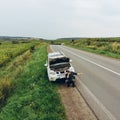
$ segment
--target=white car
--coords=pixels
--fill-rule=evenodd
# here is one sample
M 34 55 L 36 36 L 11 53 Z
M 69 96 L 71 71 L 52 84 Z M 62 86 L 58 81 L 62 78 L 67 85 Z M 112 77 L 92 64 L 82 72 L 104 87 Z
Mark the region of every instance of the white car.
M 47 68 L 47 70 L 49 81 L 55 81 L 59 79 L 65 79 L 66 75 L 65 77 L 66 71 L 67 70 L 69 70 L 74 72 L 75 71 L 71 64 L 71 61 L 69 57 L 68 59 L 67 55 L 66 57 L 64 53 L 58 52 L 52 52 L 54 53 L 49 53 L 48 56 L 48 60 L 47 60 L 45 65 Z

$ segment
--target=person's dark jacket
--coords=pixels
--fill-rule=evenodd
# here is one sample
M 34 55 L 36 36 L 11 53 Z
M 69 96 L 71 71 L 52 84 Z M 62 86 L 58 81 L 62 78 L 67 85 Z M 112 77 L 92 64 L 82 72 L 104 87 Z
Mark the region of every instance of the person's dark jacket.
M 74 81 L 72 80 L 75 79 L 75 75 L 77 75 L 77 73 L 75 72 L 70 72 L 68 78 L 66 78 L 70 81 Z

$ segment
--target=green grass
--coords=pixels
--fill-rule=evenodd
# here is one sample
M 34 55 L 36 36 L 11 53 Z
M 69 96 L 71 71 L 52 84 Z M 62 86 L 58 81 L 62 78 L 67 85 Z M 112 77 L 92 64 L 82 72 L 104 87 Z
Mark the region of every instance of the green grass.
M 47 78 L 46 69 L 44 66 L 46 58 L 46 47 L 44 46 L 42 46 L 34 53 L 31 59 L 24 68 L 21 74 L 18 75 L 18 78 L 16 78 L 17 84 L 17 86 L 12 95 L 7 101 L 6 105 L 2 108 L 0 115 L 0 120 L 66 120 L 66 117 L 64 108 L 62 104 L 61 103 L 59 94 L 57 92 L 57 86 L 49 82 Z
M 16 77 L 17 79 L 19 74 L 20 76 L 22 69 L 23 71 L 23 67 L 26 63 L 31 57 L 32 54 L 29 50 L 27 51 L 21 55 L 16 57 L 17 58 L 12 59 L 10 63 L 9 61 L 6 65 L 6 66 L 0 68 L 0 111 L 5 104 L 7 99 L 8 99 L 12 92 L 16 87 Z
M 31 57 L 31 56 L 34 51 L 30 52 L 30 50 L 27 50 L 27 51 L 20 55 L 11 59 L 11 61 L 7 63 L 2 67 L 0 67 L 0 111 L 4 105 L 5 105 L 6 101 L 10 96 L 12 92 L 16 87 L 16 78 L 18 78 L 18 75 L 22 73 L 21 72 L 23 69 L 23 67 L 26 63 Z M 3 41 L 5 42 L 2 42 L 2 44 L 11 44 L 7 41 Z M 19 44 L 19 45 L 21 49 L 23 45 L 24 46 L 23 44 Z M 36 44 L 36 40 L 34 43 L 32 41 L 31 44 L 32 46 L 32 42 L 34 46 L 35 42 Z
M 2 66 L 9 61 L 15 57 L 23 53 L 27 50 L 31 48 L 29 47 L 33 47 L 31 46 L 35 45 L 39 43 L 36 41 L 31 41 L 27 43 L 19 42 L 18 42 L 15 44 L 14 44 L 10 41 L 2 41 L 0 47 L 0 66 Z

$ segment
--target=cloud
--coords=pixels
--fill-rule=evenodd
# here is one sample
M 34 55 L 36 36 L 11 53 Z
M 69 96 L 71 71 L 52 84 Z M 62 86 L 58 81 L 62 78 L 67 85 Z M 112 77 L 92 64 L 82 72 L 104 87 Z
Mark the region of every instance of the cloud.
M 28 36 L 26 35 L 32 36 L 50 38 L 56 38 L 60 36 L 62 37 L 67 36 L 85 36 L 89 37 L 94 36 L 103 36 L 119 34 L 120 28 L 120 23 L 119 25 L 120 17 L 120 7 L 119 9 L 120 1 L 118 0 L 66 0 L 31 0 L 0 0 L 0 8 L 1 8 L 0 12 L 1 18 L 0 23 L 0 27 L 2 31 L 0 31 L 0 35 L 4 34 L 9 35 L 21 35 Z

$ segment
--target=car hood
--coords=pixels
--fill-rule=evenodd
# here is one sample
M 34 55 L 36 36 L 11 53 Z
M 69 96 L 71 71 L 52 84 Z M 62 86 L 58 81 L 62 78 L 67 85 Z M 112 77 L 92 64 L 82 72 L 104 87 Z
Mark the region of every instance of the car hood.
M 70 61 L 71 60 L 67 57 L 60 57 L 62 58 L 51 59 L 49 62 L 50 65 L 61 63 L 67 62 L 68 64 Z
M 61 71 L 69 69 L 70 65 L 71 64 L 67 63 L 63 65 L 59 64 L 57 64 L 57 65 L 49 67 L 51 68 L 51 70 L 57 71 Z

